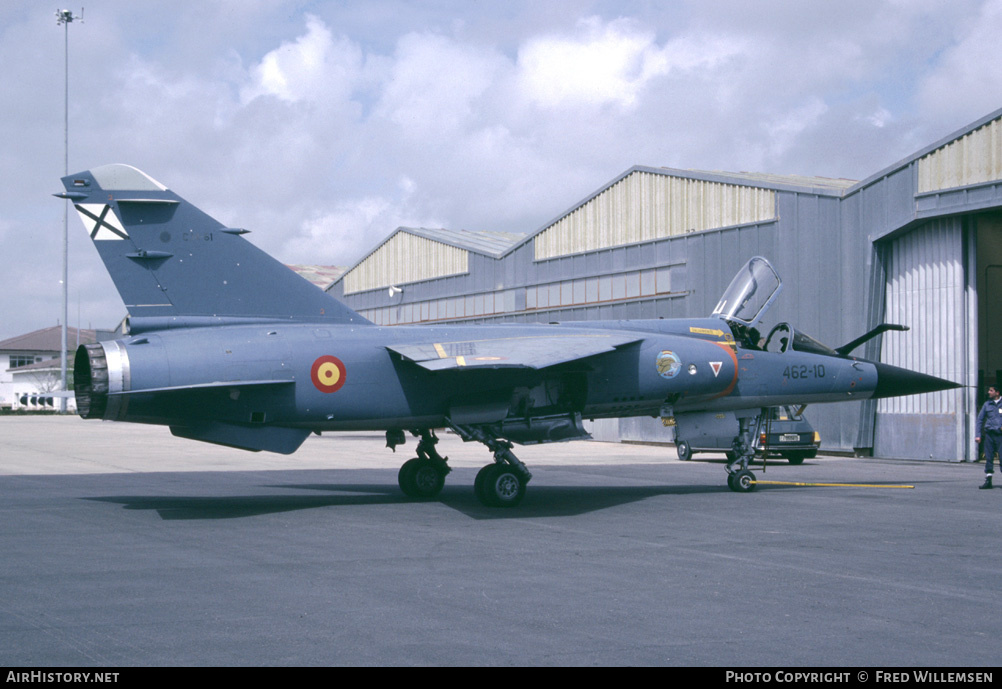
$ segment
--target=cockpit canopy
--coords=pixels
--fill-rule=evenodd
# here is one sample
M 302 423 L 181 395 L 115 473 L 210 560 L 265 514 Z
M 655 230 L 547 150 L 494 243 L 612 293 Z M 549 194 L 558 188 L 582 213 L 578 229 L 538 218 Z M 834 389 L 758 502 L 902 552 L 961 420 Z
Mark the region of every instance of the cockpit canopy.
M 711 315 L 722 319 L 730 323 L 736 323 L 750 328 L 756 325 L 779 294 L 782 288 L 782 281 L 770 263 L 763 257 L 757 256 L 751 258 L 738 272 L 726 290 Z
M 780 323 L 775 326 L 768 335 L 762 348 L 766 351 L 783 353 L 792 350 L 836 357 L 842 356 L 839 352 L 827 346 L 810 336 L 795 330 L 790 323 Z

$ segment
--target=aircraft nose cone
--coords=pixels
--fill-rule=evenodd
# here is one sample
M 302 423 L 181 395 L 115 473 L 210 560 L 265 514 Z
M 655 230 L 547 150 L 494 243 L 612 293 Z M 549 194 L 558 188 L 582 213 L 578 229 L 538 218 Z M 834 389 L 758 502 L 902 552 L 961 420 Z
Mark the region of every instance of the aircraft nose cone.
M 927 393 L 963 387 L 956 383 L 937 377 L 882 363 L 874 363 L 877 372 L 878 380 L 872 398 L 882 398 Z

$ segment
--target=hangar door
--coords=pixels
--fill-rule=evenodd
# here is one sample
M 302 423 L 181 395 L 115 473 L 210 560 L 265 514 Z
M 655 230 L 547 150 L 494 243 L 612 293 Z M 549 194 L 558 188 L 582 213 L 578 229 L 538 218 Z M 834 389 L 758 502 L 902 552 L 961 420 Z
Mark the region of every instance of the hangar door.
M 1002 384 L 1002 309 L 999 304 L 1002 299 L 1002 213 L 988 213 L 975 216 L 977 239 L 977 292 L 981 297 L 978 301 L 978 402 L 985 400 L 987 386 Z
M 905 324 L 912 329 L 905 333 L 889 332 L 884 335 L 881 361 L 969 385 L 976 379 L 977 328 L 975 278 L 975 222 L 971 216 L 936 219 L 891 241 L 886 248 L 886 285 L 884 322 Z M 973 453 L 971 408 L 974 402 L 974 390 L 961 388 L 942 392 L 878 400 L 874 430 L 874 454 L 882 457 L 958 461 Z

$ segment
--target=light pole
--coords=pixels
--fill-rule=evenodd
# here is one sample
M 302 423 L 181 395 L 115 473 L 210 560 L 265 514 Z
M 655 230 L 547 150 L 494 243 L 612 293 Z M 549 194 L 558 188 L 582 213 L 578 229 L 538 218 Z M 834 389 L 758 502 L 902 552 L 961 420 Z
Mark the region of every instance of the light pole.
M 61 381 L 61 387 L 64 392 L 68 390 L 67 369 L 67 330 L 68 308 L 68 198 L 64 203 L 62 283 L 62 312 L 60 365 Z M 80 16 L 75 16 L 71 10 L 56 10 L 57 25 L 64 25 L 64 57 L 65 61 L 64 102 L 64 176 L 68 176 L 68 83 L 69 79 L 68 66 L 68 25 L 77 19 L 83 20 L 83 7 Z M 60 413 L 65 413 L 67 409 L 67 399 L 64 395 L 60 400 Z

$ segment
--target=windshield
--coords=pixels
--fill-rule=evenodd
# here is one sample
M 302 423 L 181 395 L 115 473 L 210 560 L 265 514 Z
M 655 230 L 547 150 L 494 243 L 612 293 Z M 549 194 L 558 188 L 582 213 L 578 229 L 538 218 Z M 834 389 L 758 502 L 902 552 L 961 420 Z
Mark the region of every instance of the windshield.
M 758 323 L 770 304 L 776 299 L 782 287 L 782 282 L 775 270 L 765 258 L 756 256 L 752 258 L 744 265 L 731 282 L 711 315 L 730 322 L 736 322 L 750 327 Z

